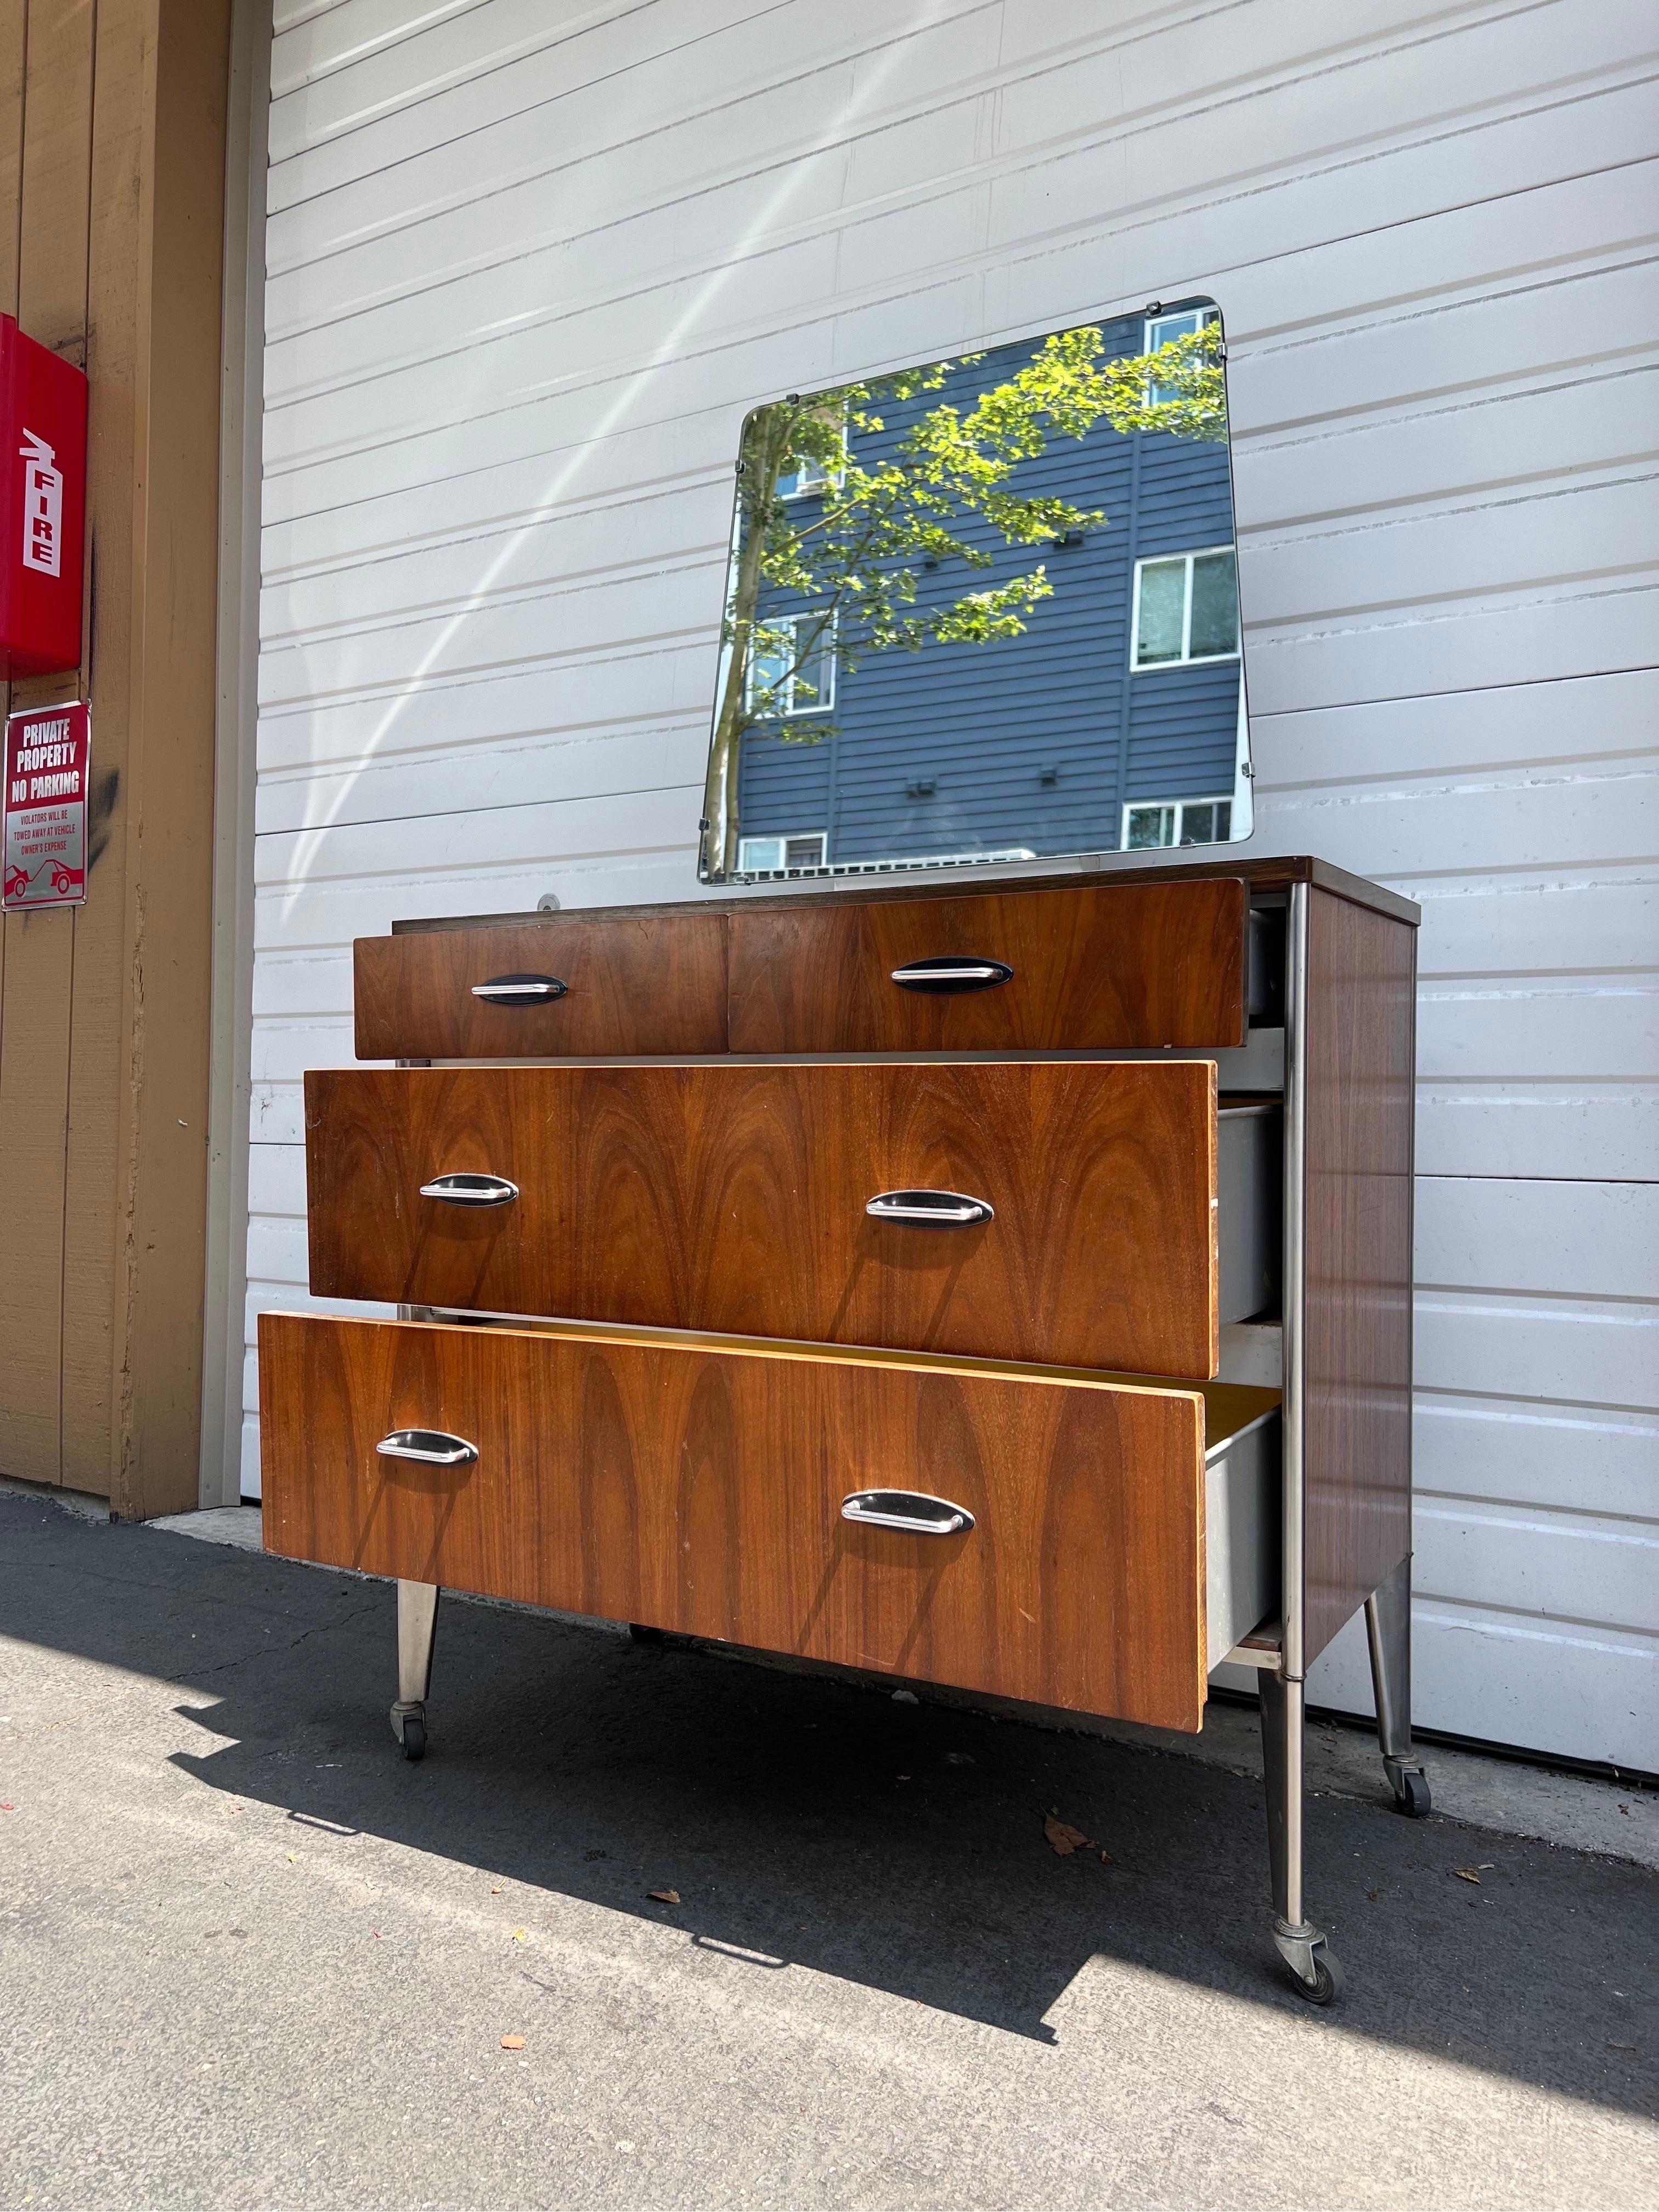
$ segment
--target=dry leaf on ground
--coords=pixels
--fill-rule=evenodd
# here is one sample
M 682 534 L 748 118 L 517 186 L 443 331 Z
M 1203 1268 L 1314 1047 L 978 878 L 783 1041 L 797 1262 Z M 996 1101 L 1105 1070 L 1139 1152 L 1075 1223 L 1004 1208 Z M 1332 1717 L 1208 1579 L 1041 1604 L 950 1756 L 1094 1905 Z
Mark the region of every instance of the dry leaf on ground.
M 526 1927 L 514 1928 L 511 1932 L 511 1940 L 517 1942 L 523 1942 L 527 1940 L 528 1931 Z
M 524 2050 L 527 2040 L 522 2034 L 505 2034 L 500 2039 L 500 2046 L 503 2051 L 516 2051 Z
M 649 1899 L 667 1904 L 678 1905 L 681 1901 L 679 1893 L 672 1888 L 651 1889 L 647 1894 Z
M 1460 1868 L 1452 1870 L 1455 1877 L 1462 1880 L 1474 1886 L 1481 1886 L 1480 1874 L 1473 1868 Z
M 1057 1856 L 1067 1856 L 1090 1844 L 1091 1840 L 1080 1831 L 1050 1814 L 1044 1818 L 1043 1831 L 1046 1838 Z

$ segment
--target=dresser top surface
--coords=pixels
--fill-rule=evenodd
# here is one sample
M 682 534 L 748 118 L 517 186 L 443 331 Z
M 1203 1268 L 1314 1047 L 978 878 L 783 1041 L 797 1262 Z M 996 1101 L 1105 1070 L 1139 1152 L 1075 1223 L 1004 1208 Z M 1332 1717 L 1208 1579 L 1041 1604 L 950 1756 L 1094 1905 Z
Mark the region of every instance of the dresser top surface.
M 921 884 L 892 878 L 840 883 L 836 889 L 758 892 L 712 899 L 696 898 L 656 904 L 471 915 L 394 921 L 393 934 L 491 927 L 564 924 L 587 917 L 613 921 L 678 915 L 775 912 L 925 900 L 1168 884 L 1183 879 L 1241 879 L 1252 892 L 1278 892 L 1302 882 L 1415 927 L 1420 922 L 1420 909 L 1413 901 L 1310 855 L 1274 855 L 1181 864 L 984 879 L 975 872 Z

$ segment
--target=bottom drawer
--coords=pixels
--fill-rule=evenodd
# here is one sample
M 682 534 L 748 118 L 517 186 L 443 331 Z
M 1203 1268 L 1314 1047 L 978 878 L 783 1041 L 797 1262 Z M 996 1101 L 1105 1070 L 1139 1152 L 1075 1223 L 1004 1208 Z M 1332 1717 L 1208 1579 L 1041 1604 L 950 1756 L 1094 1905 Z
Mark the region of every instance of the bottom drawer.
M 1200 1727 L 1208 1668 L 1276 1602 L 1277 1458 L 1270 1432 L 1275 1393 L 1226 1385 L 1166 1387 L 1064 1371 L 982 1367 L 905 1355 L 561 1326 L 518 1329 L 265 1315 L 258 1325 L 265 1546 L 278 1553 L 1187 1731 Z M 456 1439 L 454 1464 L 390 1455 L 380 1447 L 402 1430 Z

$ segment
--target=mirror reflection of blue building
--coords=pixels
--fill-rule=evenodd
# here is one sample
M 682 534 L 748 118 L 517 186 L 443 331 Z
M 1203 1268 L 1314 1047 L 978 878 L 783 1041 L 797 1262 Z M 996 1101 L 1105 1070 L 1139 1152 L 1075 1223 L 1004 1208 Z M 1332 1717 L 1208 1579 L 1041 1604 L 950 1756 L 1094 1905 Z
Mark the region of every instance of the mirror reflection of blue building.
M 980 517 L 949 526 L 992 556 L 984 570 L 952 560 L 913 562 L 919 607 L 1027 574 L 1041 561 L 1052 587 L 1014 637 L 855 653 L 829 627 L 807 653 L 789 649 L 811 635 L 815 609 L 798 594 L 767 588 L 756 610 L 766 629 L 750 677 L 776 691 L 770 713 L 744 736 L 738 782 L 740 873 L 864 868 L 1212 842 L 1249 834 L 1250 818 L 1229 454 L 1225 442 L 1114 428 L 1102 419 L 1079 438 L 1054 436 L 1015 470 L 1012 489 L 1105 513 L 1105 523 L 1035 544 L 1011 544 Z M 923 413 L 947 404 L 963 411 L 1030 361 L 1041 341 L 1026 340 L 951 368 L 940 387 L 880 406 L 882 429 L 852 433 L 851 453 L 866 469 L 892 452 Z M 1215 311 L 1191 308 L 1101 323 L 1103 356 L 1133 357 L 1194 330 Z M 825 478 L 810 468 L 779 482 L 789 514 L 807 527 L 822 507 Z

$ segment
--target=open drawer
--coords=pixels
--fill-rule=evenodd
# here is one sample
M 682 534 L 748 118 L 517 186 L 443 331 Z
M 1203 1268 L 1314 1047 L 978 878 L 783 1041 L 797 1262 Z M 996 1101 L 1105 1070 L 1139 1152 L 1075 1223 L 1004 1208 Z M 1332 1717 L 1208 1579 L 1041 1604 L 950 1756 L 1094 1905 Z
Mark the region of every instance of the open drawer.
M 1202 1378 L 1216 1371 L 1218 1326 L 1272 1309 L 1279 1279 L 1279 1119 L 1277 1104 L 1218 1109 L 1211 1061 L 498 1068 L 314 1072 L 306 1080 L 311 1288 L 315 1296 L 860 1344 Z
M 265 1314 L 258 1325 L 265 1547 L 289 1556 L 1189 1731 L 1200 1727 L 1208 1670 L 1278 1602 L 1277 1394 L 1239 1386 L 1170 1387 L 1124 1378 L 635 1331 L 437 1325 Z

